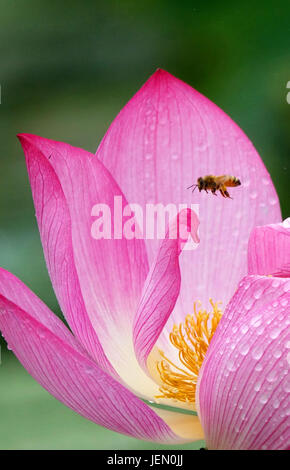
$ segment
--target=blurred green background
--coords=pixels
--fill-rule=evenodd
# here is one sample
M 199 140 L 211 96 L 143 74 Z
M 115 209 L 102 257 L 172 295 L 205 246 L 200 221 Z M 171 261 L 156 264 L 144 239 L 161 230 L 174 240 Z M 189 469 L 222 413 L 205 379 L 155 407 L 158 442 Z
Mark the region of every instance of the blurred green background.
M 16 274 L 56 312 L 60 313 L 45 267 L 22 150 L 16 138 L 17 132 L 27 132 L 70 143 L 93 152 L 113 118 L 157 67 L 163 68 L 192 85 L 220 106 L 243 128 L 258 150 L 271 174 L 279 195 L 284 218 L 290 215 L 289 187 L 290 121 L 290 104 L 286 102 L 287 84 L 290 78 L 290 0 L 272 0 L 261 2 L 246 0 L 238 2 L 217 0 L 189 1 L 147 0 L 143 2 L 131 1 L 94 0 L 78 1 L 0 0 L 0 71 L 1 93 L 0 120 L 1 145 L 0 164 L 0 265 Z M 46 393 L 26 372 L 1 341 L 2 351 L 2 364 L 0 370 L 0 449 L 143 449 L 165 448 L 122 436 L 99 427 L 75 414 Z M 199 448 L 203 443 L 197 443 L 183 448 Z

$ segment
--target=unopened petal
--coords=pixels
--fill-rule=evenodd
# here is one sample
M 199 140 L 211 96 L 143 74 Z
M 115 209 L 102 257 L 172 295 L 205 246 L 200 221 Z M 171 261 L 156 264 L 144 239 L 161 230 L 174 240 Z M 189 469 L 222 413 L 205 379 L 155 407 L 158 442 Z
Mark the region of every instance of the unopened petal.
M 221 320 L 207 352 L 200 374 L 197 393 L 199 413 L 204 430 L 207 446 L 212 449 L 288 449 L 290 444 L 289 399 L 290 386 L 289 379 L 289 346 L 290 283 L 289 279 L 254 276 L 250 276 L 245 278 L 228 306 Z
M 290 277 L 290 217 L 282 223 L 256 227 L 252 232 L 249 240 L 248 251 L 248 270 L 249 274 L 271 275 L 281 277 Z

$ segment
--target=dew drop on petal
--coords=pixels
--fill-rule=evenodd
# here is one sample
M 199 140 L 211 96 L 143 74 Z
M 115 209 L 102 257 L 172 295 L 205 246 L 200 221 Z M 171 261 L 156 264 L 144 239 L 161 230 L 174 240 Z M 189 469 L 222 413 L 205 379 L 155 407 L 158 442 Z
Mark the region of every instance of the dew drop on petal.
M 260 326 L 262 321 L 261 318 L 262 318 L 261 315 L 256 315 L 258 316 L 253 317 L 250 322 L 251 326 L 255 327 L 255 328 Z
M 261 382 L 257 382 L 254 386 L 254 390 L 257 392 L 260 391 L 261 387 Z
M 286 393 L 289 393 L 290 391 L 290 380 L 288 380 L 283 384 L 283 388 Z
M 280 350 L 276 350 L 273 352 L 273 356 L 278 359 L 279 358 L 281 357 L 282 353 L 282 351 Z
M 275 399 L 273 402 L 273 408 L 277 409 L 279 407 L 280 403 L 278 399 Z
M 261 296 L 263 292 L 263 289 L 261 288 L 259 289 L 256 291 L 255 291 L 254 295 L 255 299 L 259 299 Z
M 259 402 L 263 404 L 267 403 L 268 399 L 267 395 L 263 394 L 260 398 Z
M 269 204 L 273 206 L 274 205 L 276 205 L 278 201 L 277 198 L 270 198 L 269 200 Z
M 275 381 L 277 377 L 277 374 L 275 370 L 272 370 L 268 375 L 266 379 L 267 379 L 267 381 L 271 383 Z
M 280 329 L 276 327 L 277 328 L 273 328 L 270 333 L 270 337 L 273 339 L 276 339 L 279 335 L 281 330 Z
M 274 287 L 274 288 L 279 286 L 280 282 L 279 280 L 275 279 L 272 283 L 272 287 Z
M 237 365 L 233 360 L 229 360 L 227 363 L 227 369 L 231 372 L 235 371 L 237 369 Z
M 253 359 L 258 360 L 262 357 L 264 351 L 263 350 L 262 346 L 258 345 L 260 346 L 258 346 L 253 350 L 252 355 Z
M 242 334 L 246 334 L 248 330 L 249 329 L 247 325 L 242 325 L 240 329 L 240 330 Z
M 239 346 L 239 351 L 241 355 L 246 355 L 248 353 L 249 349 L 249 345 L 246 343 Z

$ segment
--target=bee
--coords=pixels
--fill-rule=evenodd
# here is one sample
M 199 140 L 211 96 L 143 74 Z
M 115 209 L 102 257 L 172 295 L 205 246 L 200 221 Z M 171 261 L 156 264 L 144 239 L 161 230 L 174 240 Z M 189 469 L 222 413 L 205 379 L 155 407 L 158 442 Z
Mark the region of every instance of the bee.
M 192 193 L 197 187 L 200 192 L 204 189 L 207 193 L 209 189 L 213 194 L 217 196 L 216 191 L 220 191 L 221 195 L 226 198 L 230 198 L 232 199 L 230 195 L 227 190 L 227 187 L 235 187 L 241 185 L 241 181 L 234 176 L 228 175 L 214 176 L 216 175 L 205 175 L 207 176 L 197 178 L 197 183 L 190 186 L 187 189 L 193 188 Z

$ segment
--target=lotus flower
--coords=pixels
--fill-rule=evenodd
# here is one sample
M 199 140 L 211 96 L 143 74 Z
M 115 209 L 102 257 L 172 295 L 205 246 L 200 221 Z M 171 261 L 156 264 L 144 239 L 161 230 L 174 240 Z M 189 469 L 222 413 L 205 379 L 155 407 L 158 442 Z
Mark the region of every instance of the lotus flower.
M 289 379 L 287 375 L 289 360 L 287 332 L 290 300 L 290 219 L 282 224 L 278 199 L 270 177 L 253 145 L 235 123 L 214 104 L 189 86 L 162 70 L 158 70 L 122 110 L 109 129 L 95 155 L 66 144 L 27 134 L 18 135 L 25 155 L 45 258 L 54 289 L 71 331 L 21 281 L 5 270 L 0 270 L 0 328 L 10 347 L 28 372 L 56 398 L 86 418 L 115 431 L 141 439 L 173 444 L 204 439 L 209 449 L 285 449 L 289 447 Z M 183 250 L 182 237 L 170 238 L 167 231 L 163 240 L 123 237 L 97 240 L 92 237 L 92 208 L 100 202 L 112 209 L 115 195 L 144 208 L 147 203 L 199 204 L 199 217 L 190 209 L 182 209 L 172 223 L 184 226 L 198 245 L 196 250 Z M 233 200 L 197 192 L 193 194 L 185 188 L 207 173 L 236 175 L 243 185 L 232 189 Z M 175 408 L 154 407 L 156 401 Z

